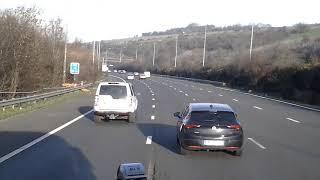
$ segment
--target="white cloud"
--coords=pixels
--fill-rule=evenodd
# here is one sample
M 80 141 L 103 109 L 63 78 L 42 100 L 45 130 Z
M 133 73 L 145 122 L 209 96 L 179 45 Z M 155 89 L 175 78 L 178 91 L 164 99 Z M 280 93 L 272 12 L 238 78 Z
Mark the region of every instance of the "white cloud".
M 266 23 L 276 26 L 291 25 L 299 22 L 312 23 L 316 23 L 320 22 L 320 12 L 318 9 L 320 1 L 316 0 L 293 1 L 283 0 L 266 0 L 262 1 L 254 0 L 193 0 L 191 1 L 173 0 L 92 0 L 88 1 L 82 0 L 16 0 L 0 0 L 0 8 L 15 7 L 19 5 L 23 5 L 30 6 L 35 5 L 43 10 L 43 14 L 46 19 L 58 17 L 61 17 L 68 27 L 71 38 L 78 37 L 88 41 L 92 40 L 121 38 L 156 30 L 164 30 L 176 27 L 185 26 L 192 22 L 203 24 L 212 24 L 220 26 L 233 24 Z

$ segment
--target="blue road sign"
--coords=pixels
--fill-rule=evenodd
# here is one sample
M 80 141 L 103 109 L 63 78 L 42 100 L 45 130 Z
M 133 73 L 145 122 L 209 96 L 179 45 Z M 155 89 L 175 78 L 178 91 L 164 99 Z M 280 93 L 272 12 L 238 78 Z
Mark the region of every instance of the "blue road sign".
M 73 63 L 70 63 L 70 74 L 79 74 L 80 70 L 80 64 L 75 62 L 71 62 Z

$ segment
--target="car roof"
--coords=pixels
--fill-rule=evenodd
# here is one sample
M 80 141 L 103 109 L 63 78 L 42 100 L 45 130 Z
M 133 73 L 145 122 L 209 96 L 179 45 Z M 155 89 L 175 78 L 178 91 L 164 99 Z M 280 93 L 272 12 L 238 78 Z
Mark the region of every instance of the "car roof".
M 190 111 L 216 111 L 214 112 L 219 111 L 223 111 L 234 112 L 232 108 L 228 105 L 227 104 L 213 103 L 190 103 L 189 105 Z
M 123 85 L 121 86 L 129 85 L 129 83 L 125 82 L 100 82 L 99 85 Z

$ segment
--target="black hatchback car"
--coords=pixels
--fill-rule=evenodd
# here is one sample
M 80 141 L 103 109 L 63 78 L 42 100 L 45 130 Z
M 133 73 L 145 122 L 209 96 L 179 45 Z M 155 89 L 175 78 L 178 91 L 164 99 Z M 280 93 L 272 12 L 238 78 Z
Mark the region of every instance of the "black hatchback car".
M 243 131 L 239 121 L 237 119 L 237 115 L 232 109 L 229 105 L 225 104 L 209 103 L 190 103 L 185 109 L 182 113 L 178 112 L 174 113 L 174 116 L 178 118 L 177 127 L 177 140 L 181 154 L 185 154 L 192 150 L 224 150 L 233 152 L 237 156 L 241 156 L 242 152 L 243 138 L 244 138 Z

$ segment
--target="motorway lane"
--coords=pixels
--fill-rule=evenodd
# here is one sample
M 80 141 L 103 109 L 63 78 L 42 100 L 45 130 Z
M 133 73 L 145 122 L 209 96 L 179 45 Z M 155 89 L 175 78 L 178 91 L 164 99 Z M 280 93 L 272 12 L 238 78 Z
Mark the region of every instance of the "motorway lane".
M 157 90 L 157 94 L 162 97 L 159 101 L 159 111 L 168 113 L 161 113 L 158 127 L 158 131 L 155 143 L 159 145 L 157 149 L 157 159 L 156 174 L 157 179 L 212 179 L 212 177 L 226 179 L 236 178 L 239 179 L 243 179 L 247 178 L 252 179 L 255 177 L 250 172 L 253 166 L 242 166 L 242 163 L 247 161 L 245 159 L 251 159 L 251 161 L 256 161 L 256 157 L 261 156 L 260 153 L 253 144 L 245 143 L 246 153 L 243 157 L 235 157 L 230 154 L 223 152 L 208 153 L 206 152 L 197 152 L 187 156 L 182 156 L 178 153 L 176 143 L 176 131 L 175 127 L 176 121 L 174 117 L 173 119 L 172 113 L 178 111 L 182 111 L 184 105 L 185 105 L 192 100 L 192 96 L 186 96 L 178 91 L 174 91 L 172 88 L 164 87 L 153 81 L 149 81 Z M 238 167 L 229 169 L 229 166 Z M 171 102 L 175 99 L 175 103 Z M 243 167 L 240 170 L 239 167 Z
M 254 137 L 254 139 L 267 144 L 267 150 L 261 150 L 263 152 L 256 157 L 248 152 L 248 148 L 245 146 L 245 158 L 248 153 L 255 159 L 245 159 L 241 156 L 243 163 L 247 166 L 255 165 L 252 168 L 256 170 L 250 174 L 257 179 L 264 179 L 264 177 L 271 179 L 269 174 L 276 174 L 275 179 L 279 179 L 279 177 L 286 179 L 299 179 L 303 178 L 318 179 L 319 175 L 315 167 L 319 161 L 319 145 L 315 144 L 319 136 L 319 131 L 315 131 L 316 128 L 311 129 L 307 127 L 301 127 L 291 122 L 281 120 L 277 111 L 273 112 L 268 109 L 268 113 L 266 109 L 261 110 L 255 109 L 250 106 L 246 107 L 247 103 L 243 104 L 238 104 L 244 100 L 233 101 L 234 98 L 230 97 L 230 95 L 219 96 L 222 92 L 216 92 L 210 88 L 210 92 L 199 84 L 196 87 L 193 82 L 183 81 L 183 83 L 179 82 L 180 80 L 171 79 L 169 80 L 155 77 L 153 82 L 157 82 L 165 88 L 171 89 L 176 88 L 177 95 L 195 98 L 198 99 L 202 102 L 220 102 L 230 104 L 239 114 L 245 130 L 246 137 Z M 314 112 L 307 111 L 303 113 L 309 113 L 314 114 Z M 184 89 L 182 94 L 179 89 Z M 314 123 L 318 123 L 316 119 L 314 119 Z M 245 178 L 250 178 L 247 173 L 247 177 L 244 175 Z M 191 86 L 195 87 L 190 91 Z M 184 95 L 188 92 L 188 96 Z M 283 109 L 278 109 L 276 110 L 280 111 Z M 300 172 L 298 173 L 291 173 L 293 172 Z M 256 149 L 259 150 L 257 145 Z

